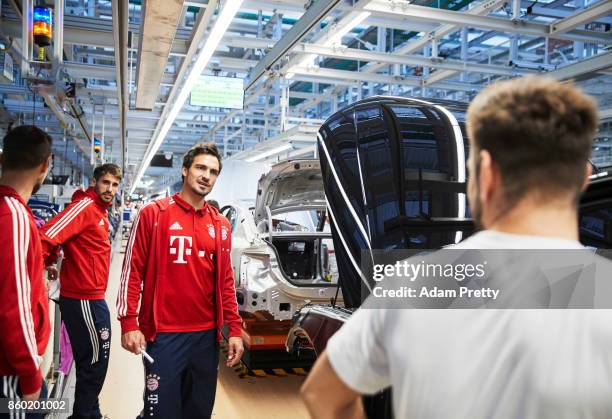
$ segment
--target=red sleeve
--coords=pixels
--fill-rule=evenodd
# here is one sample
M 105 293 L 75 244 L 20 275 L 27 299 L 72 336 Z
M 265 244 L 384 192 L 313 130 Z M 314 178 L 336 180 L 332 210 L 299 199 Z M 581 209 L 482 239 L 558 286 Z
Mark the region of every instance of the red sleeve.
M 72 203 L 40 229 L 40 236 L 42 248 L 42 254 L 46 267 L 54 262 L 53 257 L 57 258 L 57 246 L 61 245 L 74 236 L 80 233 L 93 222 L 98 221 L 88 215 L 89 213 L 88 209 L 95 205 L 91 198 L 87 197 L 83 199 Z
M 222 297 L 223 313 L 224 322 L 228 327 L 230 337 L 241 337 L 241 317 L 239 316 L 234 281 L 234 274 L 231 261 L 229 261 L 226 268 L 224 289 Z M 229 249 L 232 249 L 232 242 L 231 233 L 229 233 L 228 242 L 229 240 Z M 227 227 L 229 228 L 229 223 Z
M 31 303 L 31 280 L 42 280 L 42 278 L 31 278 L 30 272 L 31 268 L 27 264 L 28 251 L 32 251 L 32 246 L 26 245 L 32 241 L 31 234 L 38 234 L 35 230 L 31 231 L 28 215 L 22 205 L 16 199 L 6 198 L 9 214 L 2 215 L 0 219 L 0 228 L 3 233 L 3 250 L 0 254 L 0 297 L 0 331 L 0 346 L 10 365 L 16 372 L 19 378 L 21 389 L 24 394 L 30 394 L 39 390 L 43 379 L 40 371 L 41 359 L 38 354 Z
M 155 204 L 151 203 L 141 209 L 135 219 L 130 234 L 126 249 L 123 265 L 119 291 L 117 298 L 117 308 L 118 318 L 121 324 L 122 334 L 139 329 L 137 317 L 138 317 L 138 306 L 141 294 L 142 284 L 144 280 L 146 272 L 146 265 L 151 244 L 150 240 L 153 224 Z

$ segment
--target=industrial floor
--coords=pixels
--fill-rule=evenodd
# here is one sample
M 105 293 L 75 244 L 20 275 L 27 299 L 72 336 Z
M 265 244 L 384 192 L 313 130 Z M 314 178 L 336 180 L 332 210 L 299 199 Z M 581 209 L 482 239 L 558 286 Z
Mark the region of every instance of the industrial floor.
M 221 419 L 261 419 L 300 419 L 309 417 L 305 407 L 299 396 L 299 388 L 306 377 L 298 375 L 255 377 L 247 376 L 242 379 L 239 373 L 225 366 L 222 354 L 219 370 L 217 393 L 213 417 Z M 101 411 L 111 419 L 131 419 L 136 417 L 143 405 L 142 397 L 144 382 L 141 358 L 126 351 L 121 347 L 120 326 L 116 318 L 115 300 L 118 290 L 123 258 L 122 248 L 117 247 L 113 255 L 108 289 L 106 294 L 112 321 L 112 341 L 109 371 L 100 397 Z

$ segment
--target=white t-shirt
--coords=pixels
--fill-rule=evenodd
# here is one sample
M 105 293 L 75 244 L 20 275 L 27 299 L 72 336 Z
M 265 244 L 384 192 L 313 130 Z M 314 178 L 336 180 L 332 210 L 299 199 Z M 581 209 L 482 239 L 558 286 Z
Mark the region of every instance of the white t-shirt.
M 359 309 L 329 341 L 327 351 L 333 369 L 345 384 L 360 393 L 373 394 L 392 385 L 394 417 L 417 419 L 481 419 L 512 418 L 521 419 L 612 418 L 612 310 L 407 310 Z M 508 234 L 484 230 L 454 247 L 466 249 L 582 249 L 578 241 Z

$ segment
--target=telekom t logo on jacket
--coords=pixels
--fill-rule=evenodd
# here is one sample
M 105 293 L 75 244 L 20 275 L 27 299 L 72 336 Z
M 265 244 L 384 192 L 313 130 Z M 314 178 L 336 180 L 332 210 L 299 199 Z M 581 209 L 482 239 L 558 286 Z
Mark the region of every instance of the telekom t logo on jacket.
M 184 259 L 185 255 L 189 256 L 192 252 L 192 236 L 170 236 L 170 255 L 176 255 L 178 250 L 178 255 L 177 259 L 173 261 L 173 263 L 182 264 L 187 264 L 187 261 Z M 174 243 L 178 241 L 178 248 L 174 247 Z M 185 244 L 187 241 L 187 247 Z

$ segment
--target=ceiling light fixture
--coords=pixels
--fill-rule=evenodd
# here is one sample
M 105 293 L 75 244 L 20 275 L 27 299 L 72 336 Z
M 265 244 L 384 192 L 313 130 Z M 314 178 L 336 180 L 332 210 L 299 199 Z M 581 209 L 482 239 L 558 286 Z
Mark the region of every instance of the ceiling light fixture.
M 188 97 L 193 87 L 198 80 L 213 54 L 234 17 L 240 8 L 244 0 L 226 0 L 225 5 L 221 11 L 204 45 L 197 56 L 190 71 L 186 77 L 182 87 L 177 96 L 161 128 L 155 137 L 142 162 L 138 172 L 131 187 L 130 194 L 134 191 L 138 182 L 143 176 L 153 157 L 163 142 L 166 136 Z

